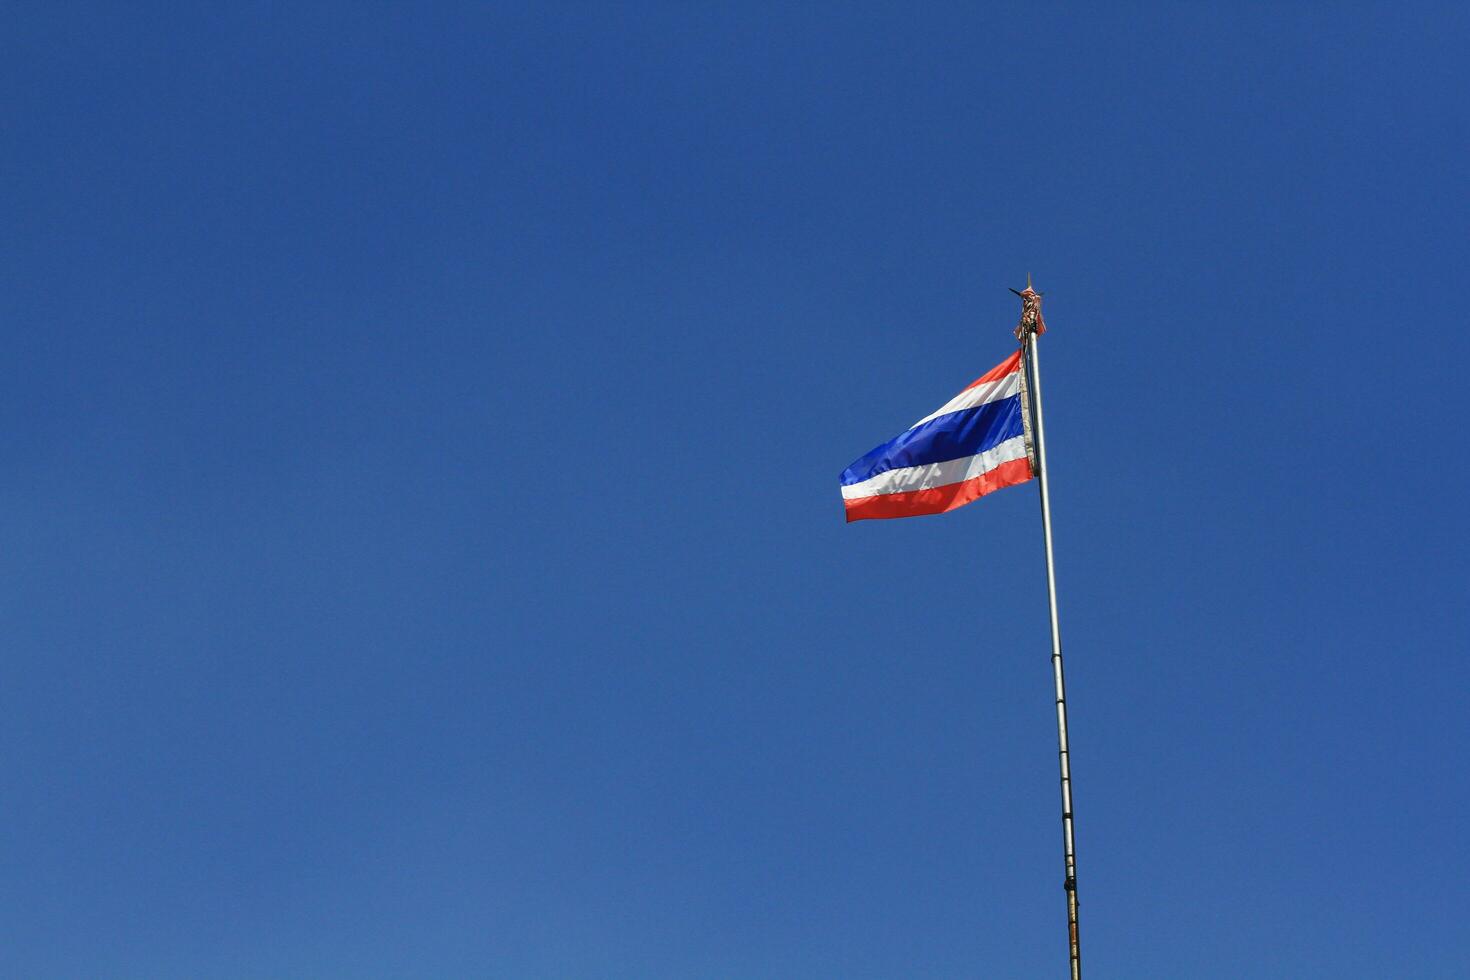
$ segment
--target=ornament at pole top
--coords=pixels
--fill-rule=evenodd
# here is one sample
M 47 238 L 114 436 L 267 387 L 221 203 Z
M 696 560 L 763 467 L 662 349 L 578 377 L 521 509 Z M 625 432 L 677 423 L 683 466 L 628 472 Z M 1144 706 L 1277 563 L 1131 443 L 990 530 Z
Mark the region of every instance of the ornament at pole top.
M 1032 286 L 1030 276 L 1028 272 L 1026 289 L 1021 291 L 1011 289 L 1022 301 L 1023 305 L 1020 319 L 1014 333 L 1019 343 L 1024 346 L 1032 335 L 1045 334 L 1046 328 L 1041 310 L 1041 301 L 1044 294 L 1035 291 Z

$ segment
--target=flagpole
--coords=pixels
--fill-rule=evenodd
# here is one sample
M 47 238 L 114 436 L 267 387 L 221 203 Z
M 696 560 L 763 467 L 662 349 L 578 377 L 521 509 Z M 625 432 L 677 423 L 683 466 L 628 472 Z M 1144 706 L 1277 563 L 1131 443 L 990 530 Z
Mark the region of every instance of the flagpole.
M 1040 315 L 1040 295 L 1032 290 L 1028 276 L 1027 291 L 1018 294 L 1023 298 L 1023 313 L 1018 332 L 1022 334 L 1030 384 L 1041 512 L 1046 564 L 1052 646 L 1052 659 L 1057 717 L 1065 874 L 1064 886 L 1067 895 L 1070 967 L 1071 980 L 1081 980 L 1073 812 L 1067 714 L 1055 578 L 1049 488 L 1038 350 L 1038 334 L 1046 329 Z

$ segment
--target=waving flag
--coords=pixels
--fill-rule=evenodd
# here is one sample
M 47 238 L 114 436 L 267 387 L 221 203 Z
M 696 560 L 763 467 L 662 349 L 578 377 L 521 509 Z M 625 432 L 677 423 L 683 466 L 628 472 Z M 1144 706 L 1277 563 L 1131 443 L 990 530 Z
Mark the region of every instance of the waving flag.
M 1028 453 L 1029 422 L 1024 413 L 1022 354 L 1020 350 L 972 383 L 948 403 L 895 438 L 870 451 L 842 472 L 841 482 L 847 521 L 928 515 L 953 510 L 995 490 L 1025 482 L 1034 476 Z

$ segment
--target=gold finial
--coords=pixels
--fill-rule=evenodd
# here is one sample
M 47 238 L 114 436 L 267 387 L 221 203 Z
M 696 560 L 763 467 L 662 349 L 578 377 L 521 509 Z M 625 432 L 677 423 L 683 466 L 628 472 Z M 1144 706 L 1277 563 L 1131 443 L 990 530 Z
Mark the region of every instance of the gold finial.
M 1015 331 L 1015 336 L 1023 345 L 1027 343 L 1030 336 L 1045 333 L 1046 327 L 1041 314 L 1041 301 L 1043 295 L 1034 290 L 1030 273 L 1027 273 L 1027 285 L 1025 291 L 1010 290 L 1022 300 L 1022 308 L 1021 317 Z

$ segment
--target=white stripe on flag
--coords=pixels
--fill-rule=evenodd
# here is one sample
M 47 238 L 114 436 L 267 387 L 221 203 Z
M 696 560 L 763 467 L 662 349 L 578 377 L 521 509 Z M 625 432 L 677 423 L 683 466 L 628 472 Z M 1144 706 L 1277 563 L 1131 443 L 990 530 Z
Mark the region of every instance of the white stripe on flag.
M 872 496 L 931 489 L 975 478 L 1006 462 L 1026 457 L 1024 436 L 1018 436 L 1003 442 L 981 454 L 938 463 L 889 470 L 860 483 L 840 487 L 844 499 L 858 499 Z
M 916 427 L 943 415 L 976 407 L 1016 395 L 1020 390 L 1019 385 L 1020 375 L 1018 369 L 1002 378 L 967 389 L 947 403 L 940 409 L 915 423 L 910 428 Z

